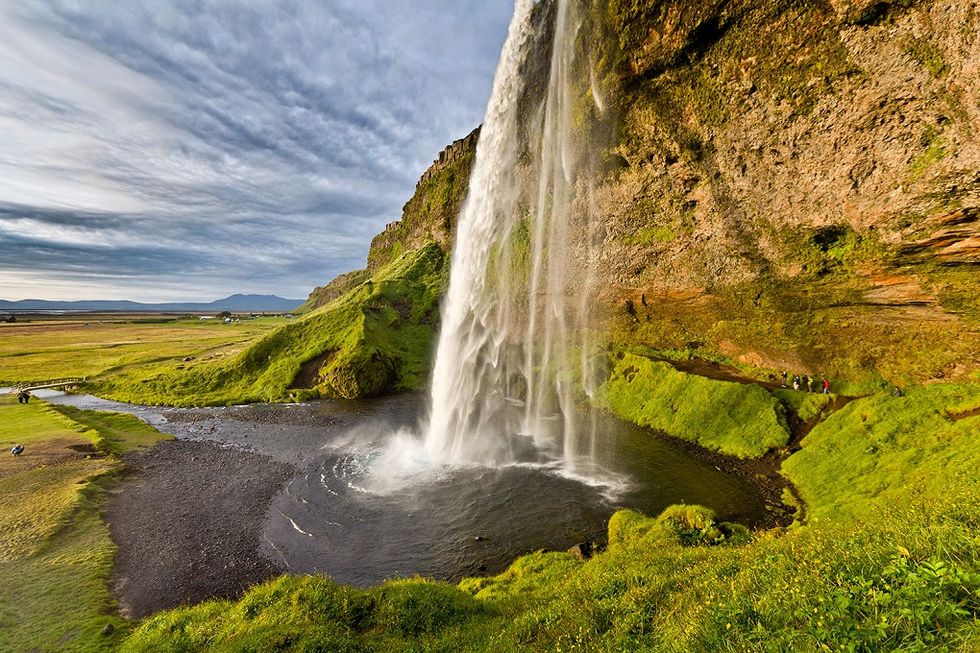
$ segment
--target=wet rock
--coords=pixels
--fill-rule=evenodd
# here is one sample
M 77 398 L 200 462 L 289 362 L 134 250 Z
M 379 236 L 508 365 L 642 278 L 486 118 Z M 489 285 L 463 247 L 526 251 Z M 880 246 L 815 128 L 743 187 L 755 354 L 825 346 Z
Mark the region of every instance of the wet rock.
M 592 557 L 595 552 L 595 545 L 591 542 L 586 541 L 575 544 L 566 551 L 576 557 L 582 560 L 586 560 Z

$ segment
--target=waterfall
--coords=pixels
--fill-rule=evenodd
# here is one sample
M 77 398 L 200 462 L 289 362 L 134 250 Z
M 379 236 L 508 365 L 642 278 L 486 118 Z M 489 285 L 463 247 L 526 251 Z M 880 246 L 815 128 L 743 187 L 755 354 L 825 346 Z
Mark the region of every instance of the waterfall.
M 495 77 L 466 200 L 459 217 L 448 290 L 442 309 L 442 325 L 434 362 L 430 414 L 423 441 L 427 459 L 444 464 L 501 464 L 518 460 L 530 452 L 561 461 L 567 468 L 578 469 L 589 461 L 595 448 L 594 428 L 581 428 L 591 422 L 575 398 L 576 388 L 592 391 L 591 353 L 588 324 L 596 234 L 591 209 L 590 161 L 572 122 L 576 105 L 592 86 L 591 67 L 585 67 L 585 83 L 578 78 L 583 65 L 576 59 L 576 39 L 581 23 L 572 0 L 554 0 L 553 7 L 531 0 L 518 0 Z M 546 11 L 552 22 L 550 65 L 542 68 L 548 84 L 542 89 L 524 77 L 529 57 L 535 56 L 541 28 L 534 12 Z

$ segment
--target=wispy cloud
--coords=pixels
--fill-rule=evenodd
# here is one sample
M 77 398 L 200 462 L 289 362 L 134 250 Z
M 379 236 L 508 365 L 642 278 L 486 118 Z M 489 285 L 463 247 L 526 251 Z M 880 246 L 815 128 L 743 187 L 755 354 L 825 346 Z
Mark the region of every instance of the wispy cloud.
M 298 296 L 340 272 L 362 265 L 371 236 L 398 214 L 420 173 L 441 147 L 480 122 L 512 4 L 509 0 L 419 0 L 407 3 L 384 0 L 293 0 L 247 3 L 218 0 L 185 0 L 174 2 L 80 3 L 64 0 L 0 4 L 4 36 L 0 43 L 0 234 L 0 298 L 62 298 L 205 299 L 240 290 Z

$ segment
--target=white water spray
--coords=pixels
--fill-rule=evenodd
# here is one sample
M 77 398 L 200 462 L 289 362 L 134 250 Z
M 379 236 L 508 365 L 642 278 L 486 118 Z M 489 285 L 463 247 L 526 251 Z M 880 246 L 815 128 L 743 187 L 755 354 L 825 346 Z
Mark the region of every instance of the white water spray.
M 546 70 L 547 90 L 530 111 L 521 99 L 541 94 L 522 75 L 536 35 L 534 12 L 542 7 L 532 0 L 518 0 L 501 57 L 477 152 L 467 198 L 460 215 L 433 374 L 430 418 L 424 441 L 425 457 L 431 462 L 446 464 L 502 464 L 543 453 L 562 462 L 568 471 L 577 472 L 588 466 L 595 449 L 594 429 L 581 430 L 580 425 L 589 422 L 575 402 L 576 386 L 592 392 L 591 350 L 587 339 L 595 237 L 591 206 L 590 171 L 573 126 L 577 63 L 575 45 L 580 23 L 571 0 L 555 0 L 551 64 Z M 589 66 L 583 89 L 593 84 Z

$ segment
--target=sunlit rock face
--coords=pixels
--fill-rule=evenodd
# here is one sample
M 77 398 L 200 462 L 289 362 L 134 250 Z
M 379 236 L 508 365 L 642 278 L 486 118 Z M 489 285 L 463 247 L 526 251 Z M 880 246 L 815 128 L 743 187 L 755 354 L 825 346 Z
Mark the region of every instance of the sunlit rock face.
M 528 317 L 536 225 L 559 224 L 537 220 L 542 203 L 532 189 L 549 188 L 543 137 L 559 41 L 556 30 L 562 10 L 575 16 L 565 147 L 582 188 L 566 195 L 563 260 L 574 265 L 565 273 L 591 298 L 587 317 L 596 343 L 677 350 L 768 368 L 823 374 L 867 385 L 965 377 L 978 368 L 976 276 L 980 193 L 980 70 L 980 19 L 969 3 L 917 2 L 691 2 L 684 0 L 625 2 L 538 2 L 530 13 L 531 26 L 518 64 L 511 165 L 514 210 L 502 211 L 509 256 L 490 249 L 484 269 L 497 272 L 499 260 L 527 274 L 509 276 L 509 310 Z M 372 254 L 378 261 L 430 239 L 446 243 L 469 187 L 475 156 L 469 151 L 423 179 L 402 223 L 379 236 Z M 526 373 L 508 374 L 511 399 L 525 400 Z M 528 367 L 528 352 L 506 348 L 516 365 Z M 553 294 L 537 293 L 538 325 Z M 520 329 L 507 329 L 509 342 L 527 341 Z
M 611 341 L 660 349 L 687 349 L 762 367 L 824 373 L 859 383 L 897 383 L 966 376 L 976 367 L 978 301 L 968 288 L 976 283 L 980 158 L 977 68 L 980 52 L 978 13 L 963 2 L 871 2 L 795 3 L 773 0 L 765 2 L 612 2 L 607 16 L 618 39 L 605 39 L 599 61 L 612 63 L 598 73 L 619 121 L 614 156 L 620 165 L 597 186 L 598 218 L 603 226 L 600 286 L 613 317 L 606 330 Z

